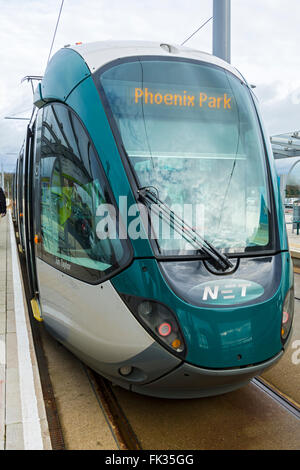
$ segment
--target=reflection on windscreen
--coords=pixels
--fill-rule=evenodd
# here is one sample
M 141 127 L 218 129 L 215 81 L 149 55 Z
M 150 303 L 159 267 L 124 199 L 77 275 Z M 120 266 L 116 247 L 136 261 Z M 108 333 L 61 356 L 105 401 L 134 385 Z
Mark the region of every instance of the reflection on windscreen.
M 299 163 L 296 163 L 293 167 L 289 174 L 288 174 L 286 182 L 286 195 L 285 193 L 286 198 L 300 198 L 300 167 Z
M 98 224 L 100 218 L 97 214 L 97 210 L 102 204 L 111 203 L 105 180 L 102 175 L 97 157 L 86 133 L 77 118 L 62 105 L 45 107 L 43 118 L 43 128 L 41 142 L 41 228 L 44 252 L 53 257 L 56 266 L 68 270 L 73 269 L 75 264 L 78 273 L 78 267 L 104 272 L 118 267 L 124 257 L 124 249 L 119 239 L 99 239 Z
M 146 60 L 126 63 L 113 67 L 102 74 L 100 80 L 121 135 L 126 150 L 142 187 L 153 185 L 157 190 L 160 199 L 182 216 L 209 241 L 221 249 L 234 252 L 265 247 L 269 244 L 269 207 L 264 162 L 264 156 L 258 123 L 248 89 L 234 76 L 221 69 L 200 63 Z M 158 233 L 160 251 L 166 254 L 190 252 L 194 249 L 187 241 L 173 237 L 166 239 Z M 183 205 L 193 206 L 187 209 Z

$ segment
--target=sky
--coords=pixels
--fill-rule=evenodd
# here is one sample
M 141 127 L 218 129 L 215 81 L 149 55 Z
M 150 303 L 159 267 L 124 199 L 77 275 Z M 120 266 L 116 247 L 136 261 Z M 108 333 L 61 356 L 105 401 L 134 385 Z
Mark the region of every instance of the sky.
M 299 52 L 300 34 L 299 22 L 300 14 L 300 0 L 231 0 L 231 62 L 243 75 L 249 83 L 256 85 L 255 93 L 259 99 L 262 113 L 267 131 L 271 135 L 300 130 L 300 56 Z M 6 120 L 4 116 L 30 116 L 32 107 L 32 95 L 31 88 L 27 82 L 20 83 L 22 78 L 27 75 L 44 75 L 59 10 L 62 0 L 0 0 L 0 170 L 2 164 L 7 171 L 13 170 L 17 154 L 23 142 L 26 125 L 26 121 Z M 101 40 L 120 40 L 124 39 L 151 40 L 169 43 L 180 44 L 212 15 L 214 0 L 65 0 L 51 56 L 64 45 L 81 41 L 85 43 Z M 212 21 L 211 21 L 184 45 L 207 52 L 212 53 Z

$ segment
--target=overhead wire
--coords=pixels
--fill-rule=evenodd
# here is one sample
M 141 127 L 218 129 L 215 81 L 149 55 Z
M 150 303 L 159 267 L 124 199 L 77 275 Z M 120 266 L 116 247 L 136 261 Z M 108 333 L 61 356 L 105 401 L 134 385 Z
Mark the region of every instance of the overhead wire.
M 58 17 L 56 24 L 54 33 L 51 45 L 50 50 L 48 57 L 47 64 L 48 65 L 52 51 L 52 50 L 54 43 L 58 27 L 62 11 L 63 6 L 64 4 L 64 0 L 62 0 L 59 12 Z
M 210 21 L 213 19 L 213 16 L 212 16 L 207 20 L 194 32 L 180 45 L 182 46 L 190 39 L 199 31 Z

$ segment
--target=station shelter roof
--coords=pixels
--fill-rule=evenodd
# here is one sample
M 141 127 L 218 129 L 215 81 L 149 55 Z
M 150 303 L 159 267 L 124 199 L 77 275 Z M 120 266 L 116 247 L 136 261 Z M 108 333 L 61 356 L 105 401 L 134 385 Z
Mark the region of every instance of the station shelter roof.
M 275 135 L 271 137 L 271 141 L 274 157 L 275 159 L 282 158 L 286 158 L 300 156 L 300 131 L 296 131 L 288 133 Z

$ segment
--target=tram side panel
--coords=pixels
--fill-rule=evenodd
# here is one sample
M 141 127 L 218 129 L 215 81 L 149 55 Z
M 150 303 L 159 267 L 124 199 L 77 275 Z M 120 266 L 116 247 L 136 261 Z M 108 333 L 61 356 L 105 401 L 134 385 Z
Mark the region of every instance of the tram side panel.
M 144 383 L 157 378 L 176 367 L 181 361 L 166 351 L 151 337 L 134 317 L 112 285 L 109 279 L 114 272 L 118 272 L 128 263 L 130 252 L 126 241 L 115 240 L 113 244 L 108 240 L 98 240 L 95 220 L 90 217 L 96 213 L 98 203 L 111 196 L 109 186 L 95 152 L 91 150 L 93 146 L 83 126 L 69 107 L 61 104 L 50 104 L 40 110 L 37 117 L 34 172 L 35 216 L 35 230 L 38 240 L 36 247 L 36 265 L 39 288 L 39 297 L 42 309 L 42 317 L 47 328 L 55 337 L 94 369 L 116 382 L 120 381 L 126 386 L 119 369 L 130 367 L 134 369 L 131 379 L 134 383 Z M 71 148 L 65 142 L 75 142 L 78 135 L 82 138 L 77 147 Z M 56 121 L 56 136 L 52 130 L 52 142 L 48 138 L 48 129 L 53 128 Z M 70 134 L 60 135 L 60 129 L 69 129 Z M 64 139 L 65 145 L 56 145 Z

